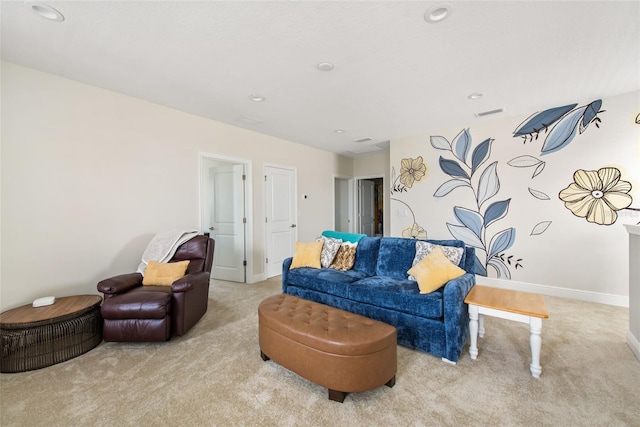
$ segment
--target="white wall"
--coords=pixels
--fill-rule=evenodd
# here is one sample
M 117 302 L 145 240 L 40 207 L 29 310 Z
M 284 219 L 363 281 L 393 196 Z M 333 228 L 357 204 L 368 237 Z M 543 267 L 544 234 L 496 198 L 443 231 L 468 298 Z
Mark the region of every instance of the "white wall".
M 353 164 L 351 159 L 259 133 L 249 131 L 2 61 L 2 173 L 0 310 L 27 303 L 42 295 L 96 294 L 96 282 L 112 275 L 134 271 L 146 245 L 157 232 L 182 227 L 198 227 L 198 152 L 252 160 L 253 171 L 253 217 L 263 218 L 264 180 L 262 174 L 264 163 L 287 165 L 297 168 L 299 204 L 299 240 L 310 240 L 333 223 L 333 176 L 352 176 Z M 264 223 L 256 219 L 254 223 L 253 279 L 263 276 L 264 248 Z M 302 201 L 301 194 L 308 194 L 309 198 Z
M 574 172 L 580 169 L 595 170 L 606 167 L 614 167 L 620 170 L 623 180 L 631 183 L 632 208 L 640 208 L 640 126 L 634 122 L 640 110 L 640 92 L 602 99 L 600 122 L 593 122 L 581 133 L 577 133 L 570 143 L 557 151 L 542 154 L 543 143 L 553 130 L 539 132 L 538 139 L 526 141 L 512 134 L 537 111 L 521 116 L 479 120 L 449 129 L 436 129 L 426 134 L 391 141 L 391 167 L 395 169 L 395 178 L 399 179 L 402 159 L 415 159 L 422 156 L 427 167 L 427 175 L 405 191 L 393 192 L 391 199 L 391 229 L 393 235 L 399 235 L 413 223 L 411 212 L 415 215 L 417 224 L 426 230 L 429 238 L 446 239 L 453 235 L 447 224 L 462 225 L 454 214 L 455 206 L 478 210 L 476 197 L 480 191 L 480 175 L 492 162 L 496 162 L 499 192 L 479 208 L 482 215 L 492 202 L 510 200 L 507 215 L 485 228 L 482 236 L 486 244 L 503 230 L 514 229 L 516 237 L 513 245 L 502 252 L 511 277 L 499 276 L 493 268 L 488 268 L 489 279 L 478 277 L 478 283 L 496 284 L 490 279 L 512 280 L 504 286 L 533 284 L 533 289 L 550 294 L 562 290 L 561 295 L 622 305 L 628 304 L 627 236 L 623 225 L 640 222 L 640 211 L 620 210 L 616 222 L 610 225 L 600 225 L 574 215 L 559 198 L 559 193 L 573 182 Z M 434 196 L 439 187 L 453 178 L 440 167 L 440 158 L 463 164 L 450 150 L 436 149 L 431 143 L 432 137 L 442 137 L 455 146 L 456 137 L 467 128 L 471 138 L 467 158 L 470 166 L 473 150 L 489 137 L 493 139 L 488 159 L 471 178 L 473 188 L 462 186 L 441 197 Z M 535 169 L 543 164 L 525 167 L 515 167 L 509 164 L 523 155 L 544 163 L 544 169 Z M 592 99 L 577 99 L 577 108 L 592 103 Z M 535 226 L 548 221 L 550 225 L 543 233 Z M 540 198 L 536 198 L 529 189 L 537 193 Z M 551 104 L 547 108 L 559 107 Z

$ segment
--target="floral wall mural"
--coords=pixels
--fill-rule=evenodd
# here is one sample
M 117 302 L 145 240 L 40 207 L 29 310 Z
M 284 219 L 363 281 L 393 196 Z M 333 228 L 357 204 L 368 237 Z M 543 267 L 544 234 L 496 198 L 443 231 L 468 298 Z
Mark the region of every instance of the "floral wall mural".
M 511 199 L 495 199 L 501 187 L 498 172 L 498 162 L 494 161 L 485 166 L 491 155 L 491 146 L 494 140 L 489 137 L 473 148 L 472 136 L 469 129 L 464 129 L 450 143 L 444 136 L 431 136 L 430 141 L 434 149 L 451 152 L 451 158 L 439 157 L 439 165 L 442 171 L 451 178 L 441 184 L 433 195 L 435 197 L 444 197 L 456 189 L 471 190 L 475 204 L 465 206 L 453 206 L 453 212 L 456 222 L 446 222 L 447 227 L 451 235 L 456 239 L 462 240 L 468 245 L 476 248 L 475 268 L 478 275 L 486 276 L 488 266 L 494 268 L 498 277 L 511 278 L 510 266 L 515 256 L 504 254 L 514 243 L 516 235 L 516 228 L 508 227 L 493 233 L 488 231 L 492 224 L 496 224 L 507 216 Z M 516 258 L 513 264 L 514 268 L 522 267 L 520 258 Z M 477 174 L 479 179 L 473 180 Z
M 613 226 L 622 223 L 637 223 L 640 219 L 639 193 L 640 183 L 640 127 L 637 123 L 639 94 L 635 93 L 612 99 L 599 99 L 549 108 L 519 119 L 515 117 L 483 122 L 473 126 L 392 141 L 390 154 L 392 182 L 391 193 L 391 234 L 414 238 L 459 239 L 476 249 L 476 273 L 481 276 L 611 292 L 611 285 L 604 285 L 604 272 L 593 274 L 595 254 L 606 250 L 608 256 L 623 260 L 625 254 L 610 250 L 612 245 L 624 252 L 626 242 L 620 242 L 622 228 Z M 587 256 L 581 258 L 585 240 L 595 243 Z M 619 290 L 625 283 L 621 279 L 615 286 Z M 562 268 L 572 264 L 574 271 Z M 610 233 L 596 231 L 610 229 Z
M 391 194 L 404 192 L 413 187 L 414 183 L 421 181 L 427 175 L 427 168 L 421 155 L 414 159 L 410 158 L 402 159 L 400 169 L 400 175 L 396 177 L 396 172 L 393 166 L 391 175 L 392 181 Z M 427 239 L 427 231 L 422 227 L 416 223 L 415 215 L 409 205 L 397 198 L 392 197 L 391 200 L 401 203 L 406 206 L 412 216 L 413 222 L 408 228 L 403 229 L 401 235 L 406 238 Z
M 617 211 L 624 209 L 639 210 L 634 208 L 629 208 L 633 200 L 629 193 L 632 187 L 630 182 L 620 180 L 621 174 L 617 168 L 605 167 L 595 171 L 578 170 L 574 172 L 574 182 L 559 193 L 559 198 L 565 202 L 565 206 L 577 217 L 585 218 L 590 222 L 601 225 L 611 225 L 617 220 Z M 599 129 L 601 121 L 597 114 L 602 113 L 602 100 L 598 99 L 584 106 L 576 108 L 577 104 L 555 107 L 533 115 L 514 131 L 513 136 L 523 138 L 525 143 L 537 140 L 540 132 L 548 132 L 541 149 L 541 155 L 550 154 L 566 147 L 578 133 L 582 134 L 592 122 Z M 530 156 L 521 156 L 510 160 L 509 165 L 515 167 L 534 167 L 533 179 L 544 170 L 545 162 Z M 540 234 L 548 228 L 552 221 L 544 221 L 535 226 L 533 234 Z M 541 200 L 550 200 L 544 192 L 529 188 L 531 195 Z

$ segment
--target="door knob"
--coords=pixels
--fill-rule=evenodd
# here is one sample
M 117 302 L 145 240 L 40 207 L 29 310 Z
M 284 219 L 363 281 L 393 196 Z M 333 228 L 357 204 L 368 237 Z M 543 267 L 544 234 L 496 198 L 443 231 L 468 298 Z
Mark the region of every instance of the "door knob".
M 294 228 L 296 227 L 296 224 L 290 224 L 292 225 L 289 227 Z
M 209 226 L 209 230 L 215 230 L 215 227 L 211 226 L 210 228 Z

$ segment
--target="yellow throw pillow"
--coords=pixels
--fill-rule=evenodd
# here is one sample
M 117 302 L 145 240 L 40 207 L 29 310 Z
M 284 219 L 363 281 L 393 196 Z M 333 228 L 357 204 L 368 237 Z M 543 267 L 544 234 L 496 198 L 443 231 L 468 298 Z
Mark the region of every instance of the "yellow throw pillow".
M 323 244 L 322 240 L 321 242 L 313 242 L 307 243 L 295 242 L 295 252 L 290 269 L 293 269 L 302 267 L 321 268 L 321 255 Z
M 143 278 L 142 284 L 145 285 L 170 286 L 178 279 L 184 276 L 190 261 L 186 259 L 186 261 L 167 263 L 160 263 L 153 261 L 149 261 Z
M 426 294 L 434 291 L 445 285 L 448 281 L 464 275 L 466 271 L 451 262 L 445 255 L 440 247 L 436 246 L 429 254 L 409 270 L 408 273 L 416 278 L 421 294 Z

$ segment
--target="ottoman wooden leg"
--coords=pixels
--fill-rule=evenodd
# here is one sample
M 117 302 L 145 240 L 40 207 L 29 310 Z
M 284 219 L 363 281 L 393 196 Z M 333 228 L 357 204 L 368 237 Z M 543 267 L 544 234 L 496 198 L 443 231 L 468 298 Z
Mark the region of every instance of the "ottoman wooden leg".
M 260 350 L 260 355 L 263 361 L 267 361 L 271 359 L 265 354 L 261 351 Z
M 347 393 L 330 389 L 328 389 L 329 400 L 336 401 L 342 403 L 343 403 Z
M 392 387 L 395 385 L 396 380 L 396 376 L 394 375 L 385 385 L 391 388 Z

